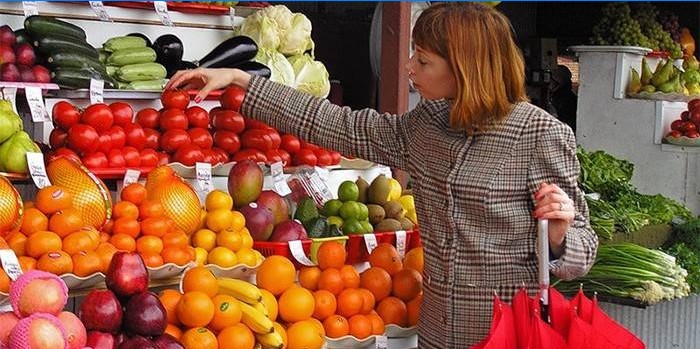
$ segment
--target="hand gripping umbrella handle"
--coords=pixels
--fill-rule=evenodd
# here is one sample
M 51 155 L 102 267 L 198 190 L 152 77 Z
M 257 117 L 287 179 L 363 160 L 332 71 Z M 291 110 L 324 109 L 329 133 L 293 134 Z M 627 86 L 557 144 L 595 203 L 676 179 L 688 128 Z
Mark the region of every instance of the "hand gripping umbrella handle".
M 549 249 L 548 226 L 548 220 L 538 220 L 537 244 L 538 266 L 538 279 L 542 303 L 545 308 L 548 304 L 548 290 L 550 282 L 549 267 Z

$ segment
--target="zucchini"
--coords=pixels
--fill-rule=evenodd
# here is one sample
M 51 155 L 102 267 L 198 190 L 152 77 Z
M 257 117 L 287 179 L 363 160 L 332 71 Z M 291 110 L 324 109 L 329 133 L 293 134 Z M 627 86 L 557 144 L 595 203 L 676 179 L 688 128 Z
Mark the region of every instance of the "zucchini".
M 140 48 L 135 48 L 123 49 L 113 52 L 107 59 L 107 64 L 112 65 L 119 66 L 123 66 L 131 64 L 144 63 L 148 63 L 156 61 L 156 52 L 152 48 L 146 47 L 142 47 Z
M 161 64 L 155 63 L 140 63 L 138 64 L 133 64 L 124 66 L 119 68 L 116 73 L 117 78 L 122 81 L 129 81 L 129 82 L 161 79 L 165 78 L 167 73 L 165 68 Z
M 74 52 L 57 52 L 49 55 L 47 61 L 51 66 L 53 68 L 76 68 L 89 67 L 94 69 L 104 75 L 107 73 L 103 64 L 92 57 L 87 56 Z
M 81 68 L 60 68 L 55 70 L 51 73 L 52 77 L 52 81 L 62 87 L 77 89 L 82 88 L 89 88 L 91 78 L 100 79 L 104 80 L 104 88 L 114 88 L 115 84 L 114 80 L 108 76 L 104 76 L 94 69 L 87 67 Z
M 115 76 L 117 71 L 119 68 L 118 66 L 108 65 L 105 67 L 106 73 L 110 76 Z
M 54 36 L 46 36 L 35 38 L 33 45 L 40 52 L 44 54 L 48 54 L 60 52 L 72 52 L 77 53 L 97 59 L 99 58 L 98 51 L 93 47 L 84 41 L 79 41 L 72 38 L 61 35 Z
M 86 35 L 83 29 L 70 23 L 51 17 L 34 15 L 26 18 L 24 22 L 24 28 L 33 36 L 63 35 L 79 39 L 86 40 Z
M 27 43 L 32 44 L 32 40 L 28 32 L 24 29 L 19 29 L 15 31 L 14 31 L 16 38 L 16 45 L 18 45 L 23 43 Z
M 138 48 L 143 48 L 147 46 L 146 40 L 140 37 L 136 36 L 121 36 L 111 38 L 104 43 L 103 46 L 104 49 L 109 52 L 114 52 L 125 49 Z
M 162 79 L 154 79 L 156 80 L 135 81 L 128 84 L 127 89 L 138 90 L 162 90 L 165 85 L 166 80 Z
M 108 58 L 110 54 L 110 53 L 103 49 L 103 48 L 99 48 L 101 49 L 98 49 L 98 61 L 104 64 L 106 64 Z

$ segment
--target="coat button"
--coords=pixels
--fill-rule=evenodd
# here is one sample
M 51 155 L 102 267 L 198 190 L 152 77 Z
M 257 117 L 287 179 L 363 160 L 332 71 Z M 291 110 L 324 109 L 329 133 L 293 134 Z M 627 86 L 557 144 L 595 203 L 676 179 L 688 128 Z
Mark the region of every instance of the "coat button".
M 431 275 L 426 275 L 425 278 L 425 280 L 429 286 L 431 283 L 431 279 L 433 279 L 429 276 Z

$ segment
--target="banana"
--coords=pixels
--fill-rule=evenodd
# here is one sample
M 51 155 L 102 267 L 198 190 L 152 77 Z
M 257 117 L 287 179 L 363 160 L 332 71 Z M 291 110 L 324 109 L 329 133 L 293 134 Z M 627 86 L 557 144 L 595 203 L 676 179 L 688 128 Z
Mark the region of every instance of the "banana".
M 231 278 L 221 277 L 223 278 L 218 278 L 219 292 L 232 296 L 242 302 L 252 305 L 262 301 L 262 294 L 258 288 L 254 285 L 245 281 Z
M 269 318 L 269 313 L 264 303 L 260 302 L 256 302 L 258 303 L 252 304 L 250 305 L 257 310 L 262 313 Z
M 241 321 L 247 326 L 254 332 L 260 334 L 268 334 L 274 331 L 273 323 L 268 317 L 253 307 L 249 305 L 244 302 L 239 302 L 241 307 L 242 315 Z
M 256 336 L 257 341 L 261 344 L 263 349 L 282 349 L 284 345 L 283 339 L 280 333 L 276 331 L 272 331 L 274 332 L 263 335 L 257 333 Z

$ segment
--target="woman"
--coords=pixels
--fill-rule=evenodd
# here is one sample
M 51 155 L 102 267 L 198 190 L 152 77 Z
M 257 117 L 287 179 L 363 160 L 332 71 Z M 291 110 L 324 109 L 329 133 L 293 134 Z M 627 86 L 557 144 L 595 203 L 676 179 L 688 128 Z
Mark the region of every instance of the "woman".
M 279 129 L 330 149 L 408 171 L 414 181 L 414 193 L 425 253 L 424 296 L 419 325 L 419 346 L 426 348 L 466 348 L 482 339 L 489 330 L 493 291 L 508 301 L 523 284 L 533 294 L 537 288 L 537 270 L 535 248 L 537 219 L 549 219 L 549 241 L 554 275 L 565 280 L 584 275 L 594 262 L 597 239 L 588 222 L 588 208 L 576 182 L 579 173 L 574 136 L 571 129 L 544 111 L 526 102 L 523 58 L 513 39 L 510 22 L 497 11 L 477 3 L 442 3 L 423 11 L 413 31 L 416 52 L 407 65 L 410 79 L 424 99 L 415 109 L 401 116 L 379 113 L 370 109 L 353 111 L 237 70 L 215 70 L 197 69 L 175 74 L 168 87 L 184 85 L 202 89 L 195 100 L 199 101 L 212 90 L 234 84 L 248 90 L 241 110 L 244 115 L 264 121 Z

